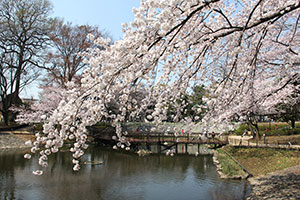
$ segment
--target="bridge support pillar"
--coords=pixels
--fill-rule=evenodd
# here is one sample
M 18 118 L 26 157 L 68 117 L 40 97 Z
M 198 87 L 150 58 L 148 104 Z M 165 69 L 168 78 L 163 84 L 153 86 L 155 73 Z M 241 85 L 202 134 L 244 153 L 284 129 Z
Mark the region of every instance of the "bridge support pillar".
M 161 143 L 159 141 L 157 144 L 158 152 L 162 153 L 161 150 Z
M 188 153 L 188 143 L 185 143 L 185 153 Z

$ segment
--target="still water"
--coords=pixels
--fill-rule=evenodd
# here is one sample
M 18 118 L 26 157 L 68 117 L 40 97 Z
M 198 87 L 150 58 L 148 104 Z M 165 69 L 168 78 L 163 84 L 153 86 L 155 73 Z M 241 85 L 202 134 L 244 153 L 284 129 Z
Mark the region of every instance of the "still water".
M 245 199 L 250 190 L 248 183 L 244 181 L 223 180 L 219 178 L 211 156 L 205 156 L 177 155 L 170 157 L 161 154 L 152 155 L 141 157 L 129 152 L 122 152 L 100 147 L 90 147 L 86 153 L 82 160 L 87 161 L 103 161 L 103 165 L 82 165 L 80 172 L 72 172 L 71 157 L 69 152 L 62 152 L 51 156 L 49 166 L 45 171 L 43 176 L 35 176 L 30 172 L 38 168 L 36 156 L 29 160 L 23 158 L 25 150 L 4 151 L 0 151 L 0 200 L 8 200 L 12 199 L 23 200 L 78 200 L 76 199 L 93 200 L 116 200 L 120 199 L 141 200 L 223 200 Z

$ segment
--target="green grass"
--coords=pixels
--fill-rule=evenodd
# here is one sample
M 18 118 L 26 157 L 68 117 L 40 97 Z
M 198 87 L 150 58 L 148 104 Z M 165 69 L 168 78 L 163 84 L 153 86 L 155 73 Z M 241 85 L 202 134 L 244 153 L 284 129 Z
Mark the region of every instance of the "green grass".
M 222 167 L 222 171 L 225 175 L 230 176 L 238 176 L 242 175 L 245 176 L 246 174 L 240 166 L 234 161 L 221 149 L 217 149 L 218 155 L 218 157 L 217 158 L 220 163 Z
M 296 123 L 295 128 L 293 129 L 291 129 L 289 124 L 280 122 L 274 122 L 270 124 L 268 123 L 259 123 L 258 125 L 259 127 L 259 131 L 261 135 L 265 134 L 267 136 L 287 135 L 291 135 L 300 134 L 300 123 Z M 246 124 L 241 124 L 238 128 L 234 130 L 234 134 L 238 135 L 242 135 L 245 131 L 250 131 L 248 125 Z M 277 128 L 274 127 L 277 126 Z
M 112 127 L 110 123 L 106 122 L 99 122 L 94 125 L 92 127 L 97 129 L 101 129 L 105 128 Z
M 226 146 L 225 149 L 228 152 L 244 166 L 248 170 L 255 176 L 262 175 L 279 170 L 280 170 L 297 165 L 300 165 L 300 152 L 298 151 L 282 150 L 278 149 L 266 148 L 243 148 L 228 146 Z
M 34 124 L 35 126 L 35 130 L 38 131 L 42 131 L 43 129 L 43 123 L 38 123 Z

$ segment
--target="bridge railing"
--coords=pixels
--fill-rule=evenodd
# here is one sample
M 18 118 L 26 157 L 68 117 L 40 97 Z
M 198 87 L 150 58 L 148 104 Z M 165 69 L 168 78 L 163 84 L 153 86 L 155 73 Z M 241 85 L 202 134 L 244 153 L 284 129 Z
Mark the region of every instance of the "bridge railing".
M 225 140 L 221 138 L 216 137 L 216 134 L 209 134 L 208 137 L 203 137 L 201 133 L 195 133 L 183 132 L 185 133 L 179 132 L 181 133 L 175 132 L 162 132 L 146 130 L 141 131 L 141 130 L 134 131 L 130 130 L 132 131 L 128 131 L 128 133 L 126 136 L 127 139 L 132 142 L 163 142 L 184 143 L 192 143 L 221 144 L 227 144 L 227 140 Z M 102 130 L 101 128 L 101 131 L 95 129 L 95 130 L 91 129 L 90 131 L 92 136 L 96 139 L 103 140 L 112 140 L 112 138 L 115 134 L 114 130 L 112 129 Z
M 203 138 L 201 138 L 200 134 L 190 133 L 179 133 L 181 134 L 175 133 L 171 133 L 151 132 L 140 132 L 136 133 L 129 133 L 126 137 L 129 139 L 139 141 L 160 142 L 189 143 L 212 143 L 210 144 L 219 143 L 227 143 L 227 142 L 215 137 Z

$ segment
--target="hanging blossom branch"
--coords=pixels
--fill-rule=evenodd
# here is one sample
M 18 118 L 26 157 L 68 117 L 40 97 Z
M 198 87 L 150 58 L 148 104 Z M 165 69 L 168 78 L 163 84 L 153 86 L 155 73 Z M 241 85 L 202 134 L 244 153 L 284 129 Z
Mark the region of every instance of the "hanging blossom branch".
M 39 133 L 32 149 L 33 153 L 39 151 L 40 155 L 39 164 L 43 167 L 47 167 L 47 157 L 61 148 L 66 140 L 74 140 L 74 144 L 70 149 L 73 154 L 74 171 L 80 169 L 79 161 L 86 147 L 87 133 L 86 127 L 110 118 L 112 124 L 116 129 L 117 147 L 128 148 L 130 144 L 126 139 L 122 130 L 122 123 L 143 116 L 145 122 L 150 120 L 154 123 L 159 124 L 167 119 L 170 104 L 176 111 L 172 117 L 172 121 L 179 121 L 189 102 L 182 100 L 185 94 L 189 92 L 194 85 L 206 85 L 207 94 L 206 104 L 207 112 L 202 121 L 203 131 L 216 130 L 220 132 L 226 131 L 230 127 L 231 117 L 235 114 L 242 116 L 254 109 L 254 102 L 262 102 L 253 100 L 258 94 L 270 94 L 269 100 L 274 90 L 285 76 L 299 72 L 299 66 L 293 63 L 299 63 L 299 54 L 294 54 L 287 50 L 291 48 L 299 52 L 299 33 L 295 31 L 300 5 L 299 0 L 265 1 L 251 1 L 245 0 L 235 4 L 230 0 L 212 0 L 208 1 L 190 0 L 186 1 L 180 0 L 143 0 L 139 8 L 132 9 L 136 17 L 130 24 L 123 24 L 124 38 L 109 46 L 110 41 L 103 39 L 96 39 L 94 43 L 106 49 L 102 51 L 95 49 L 86 53 L 87 63 L 90 68 L 84 72 L 81 81 L 81 89 L 74 87 L 68 91 L 68 96 L 53 113 L 48 123 L 44 125 L 43 133 Z M 272 40 L 283 41 L 290 35 L 294 35 L 293 43 L 287 47 L 274 42 Z M 118 112 L 111 112 L 107 106 L 116 98 L 118 102 Z M 139 90 L 144 91 L 146 95 L 141 100 L 130 94 Z M 192 119 L 184 118 L 183 122 L 193 126 Z M 285 97 L 281 92 L 275 101 L 279 101 Z M 287 27 L 278 37 L 279 29 L 283 26 Z M 280 67 L 267 64 L 267 62 L 280 63 Z M 286 90 L 290 92 L 287 85 Z

